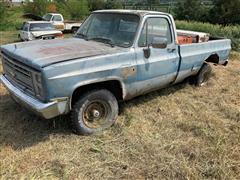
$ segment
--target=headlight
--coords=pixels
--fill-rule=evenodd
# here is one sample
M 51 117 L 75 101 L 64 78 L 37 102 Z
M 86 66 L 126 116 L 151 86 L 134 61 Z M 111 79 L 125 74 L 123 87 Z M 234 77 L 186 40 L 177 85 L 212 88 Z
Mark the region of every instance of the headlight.
M 42 79 L 41 74 L 35 74 L 35 79 L 37 83 L 41 84 L 42 83 Z
M 44 92 L 42 82 L 42 77 L 41 73 L 33 73 L 33 80 L 35 91 L 36 96 L 40 99 L 42 100 L 44 97 Z

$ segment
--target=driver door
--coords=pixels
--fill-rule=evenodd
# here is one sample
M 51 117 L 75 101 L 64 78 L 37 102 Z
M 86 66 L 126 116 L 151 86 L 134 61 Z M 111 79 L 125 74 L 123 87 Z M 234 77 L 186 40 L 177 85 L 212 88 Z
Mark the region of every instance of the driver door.
M 136 51 L 137 56 L 138 70 L 137 69 L 138 75 L 138 86 L 139 94 L 158 89 L 167 85 L 174 81 L 176 77 L 180 58 L 178 54 L 177 46 L 174 41 L 173 29 L 169 22 L 171 21 L 168 18 L 163 16 L 162 17 L 156 16 L 158 17 L 150 17 L 146 18 L 145 22 L 138 40 L 138 47 Z M 152 45 L 154 39 L 164 39 L 167 43 L 167 46 L 162 48 L 153 48 Z
M 19 34 L 22 41 L 23 40 L 26 41 L 24 40 L 29 40 L 29 36 L 30 34 L 29 30 L 30 24 L 25 22 L 22 27 L 22 29 L 21 29 Z
M 56 29 L 61 30 L 61 31 L 64 30 L 64 23 L 62 17 L 59 15 L 53 15 L 52 19 L 52 23 Z

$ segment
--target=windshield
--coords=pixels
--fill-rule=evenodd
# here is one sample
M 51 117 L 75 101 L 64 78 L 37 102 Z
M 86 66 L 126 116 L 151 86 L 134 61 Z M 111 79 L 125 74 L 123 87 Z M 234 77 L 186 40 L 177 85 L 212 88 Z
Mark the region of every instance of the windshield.
M 83 38 L 87 40 L 92 40 L 99 41 L 113 45 L 115 45 L 123 47 L 130 47 L 133 43 L 138 26 L 140 18 L 136 15 L 124 14 L 97 13 L 90 15 L 90 16 L 80 27 L 77 33 L 77 36 Z
M 31 24 L 30 25 L 30 31 L 44 31 L 55 30 L 54 26 L 50 23 L 33 23 Z
M 50 21 L 52 17 L 52 15 L 51 14 L 47 14 L 43 16 L 43 19 L 47 21 Z

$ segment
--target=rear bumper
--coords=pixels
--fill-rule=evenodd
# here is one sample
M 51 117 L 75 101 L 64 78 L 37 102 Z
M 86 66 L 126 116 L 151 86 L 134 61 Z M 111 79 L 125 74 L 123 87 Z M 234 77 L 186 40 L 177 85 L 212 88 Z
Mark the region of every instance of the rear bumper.
M 222 65 L 227 66 L 229 62 L 228 58 L 227 61 L 226 59 Z
M 30 96 L 29 96 L 14 86 L 6 79 L 4 75 L 0 75 L 0 80 L 7 89 L 15 101 L 22 105 L 28 109 L 32 111 L 36 114 L 45 118 L 46 119 L 50 119 L 54 117 L 58 116 L 65 113 L 67 109 L 68 98 L 61 98 L 61 101 L 55 101 L 47 103 L 44 103 Z

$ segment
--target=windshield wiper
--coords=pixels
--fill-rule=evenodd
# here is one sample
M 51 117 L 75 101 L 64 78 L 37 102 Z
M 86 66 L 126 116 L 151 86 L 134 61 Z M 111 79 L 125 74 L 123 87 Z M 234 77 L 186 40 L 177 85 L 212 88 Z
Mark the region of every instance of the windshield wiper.
M 86 40 L 88 40 L 88 36 L 82 33 L 76 33 L 76 36 L 80 36 L 82 38 Z
M 114 42 L 110 39 L 101 37 L 97 37 L 93 38 L 89 38 L 88 40 L 92 40 L 101 42 L 106 43 L 110 45 L 112 46 L 110 47 L 114 47 L 115 46 Z

